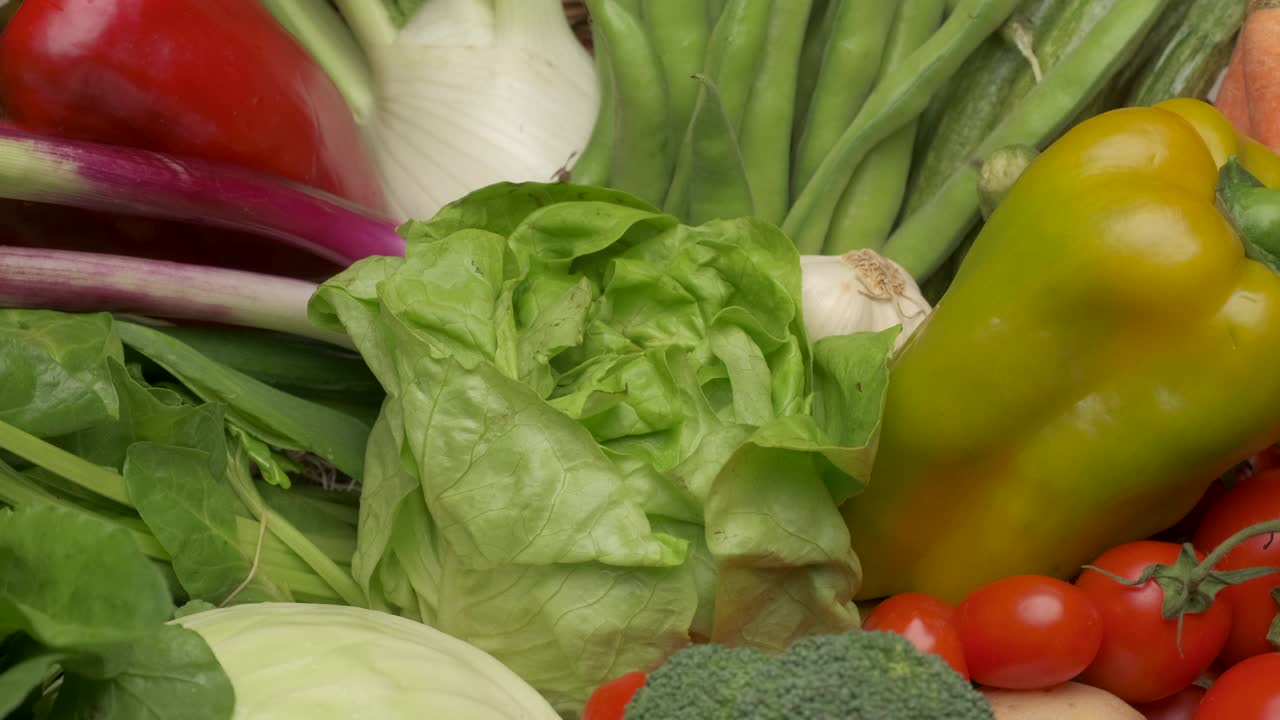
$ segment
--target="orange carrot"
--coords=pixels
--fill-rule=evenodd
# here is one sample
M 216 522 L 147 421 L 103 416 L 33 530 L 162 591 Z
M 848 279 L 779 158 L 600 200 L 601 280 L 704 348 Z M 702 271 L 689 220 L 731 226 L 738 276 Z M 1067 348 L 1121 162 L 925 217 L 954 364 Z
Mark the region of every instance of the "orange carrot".
M 1244 135 L 1252 136 L 1252 129 L 1249 117 L 1248 97 L 1246 93 L 1243 58 L 1243 45 L 1242 38 L 1238 38 L 1214 103 L 1217 109 L 1228 119 L 1238 132 Z
M 1242 47 L 1242 56 L 1249 122 L 1253 137 L 1273 150 L 1280 150 L 1280 0 L 1256 0 L 1242 28 L 1239 43 Z

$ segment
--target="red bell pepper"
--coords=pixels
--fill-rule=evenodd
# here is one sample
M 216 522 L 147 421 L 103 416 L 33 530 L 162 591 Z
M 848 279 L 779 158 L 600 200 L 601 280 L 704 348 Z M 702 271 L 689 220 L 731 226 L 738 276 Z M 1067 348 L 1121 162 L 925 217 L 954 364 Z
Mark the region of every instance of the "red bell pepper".
M 0 98 L 10 119 L 25 130 L 61 137 L 130 146 L 230 163 L 302 182 L 379 211 L 385 206 L 375 170 L 349 107 L 326 73 L 257 0 L 25 0 L 0 36 Z

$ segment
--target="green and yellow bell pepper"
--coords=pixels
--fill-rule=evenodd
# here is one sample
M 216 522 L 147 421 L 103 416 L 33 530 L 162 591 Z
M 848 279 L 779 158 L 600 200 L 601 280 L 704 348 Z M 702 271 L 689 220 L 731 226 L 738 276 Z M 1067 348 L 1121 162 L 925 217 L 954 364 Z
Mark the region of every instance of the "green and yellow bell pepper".
M 1116 110 L 1074 127 L 1030 165 L 985 225 L 947 295 L 900 353 L 892 369 L 878 455 L 868 489 L 842 508 L 866 576 L 861 599 L 917 590 L 954 602 L 987 581 L 1024 572 L 1069 577 L 1099 552 L 1118 543 L 1146 537 L 1173 524 L 1191 508 L 1214 478 L 1250 453 L 1280 438 L 1280 276 L 1247 255 L 1230 221 L 1214 205 L 1219 169 L 1232 155 L 1268 186 L 1280 181 L 1280 158 L 1239 138 L 1222 116 L 1203 102 L 1180 99 L 1154 107 Z

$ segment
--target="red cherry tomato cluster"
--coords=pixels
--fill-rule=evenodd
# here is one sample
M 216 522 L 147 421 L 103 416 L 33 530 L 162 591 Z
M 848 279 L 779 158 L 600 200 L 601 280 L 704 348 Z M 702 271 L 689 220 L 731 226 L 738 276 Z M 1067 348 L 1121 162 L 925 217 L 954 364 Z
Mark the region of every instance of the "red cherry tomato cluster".
M 1184 613 L 1180 621 L 1164 616 L 1165 590 L 1154 578 L 1136 583 L 1150 565 L 1174 566 L 1183 550 L 1181 544 L 1151 540 L 1126 543 L 1102 553 L 1073 583 L 1034 574 L 1001 579 L 977 589 L 955 607 L 925 594 L 905 593 L 884 600 L 864 619 L 863 628 L 898 632 L 922 651 L 939 655 L 960 675 L 980 685 L 1011 690 L 1046 688 L 1071 680 L 1096 686 L 1132 704 L 1149 720 L 1280 720 L 1280 652 L 1266 638 L 1280 610 L 1280 574 L 1270 574 L 1222 589 L 1204 611 Z M 1216 486 L 1194 512 L 1194 524 L 1186 527 L 1200 561 L 1234 534 L 1261 522 L 1280 520 L 1280 453 L 1271 451 L 1258 457 L 1232 487 Z M 644 682 L 644 674 L 632 673 L 601 686 L 588 704 L 583 720 L 621 720 L 626 704 Z M 1213 566 L 1218 571 L 1280 566 L 1280 538 L 1260 534 L 1238 545 Z M 1195 683 L 1222 670 L 1207 690 Z
M 926 595 L 906 594 L 887 599 L 868 616 L 866 625 L 903 633 L 922 650 L 938 654 L 976 684 L 1005 689 L 1045 688 L 1070 680 L 1091 684 L 1135 705 L 1149 720 L 1280 720 L 1280 653 L 1266 638 L 1280 607 L 1272 592 L 1280 586 L 1280 574 L 1271 574 L 1223 589 L 1205 611 L 1184 614 L 1181 621 L 1164 617 L 1165 591 L 1155 579 L 1134 584 L 1150 565 L 1172 566 L 1179 560 L 1182 544 L 1139 540 L 1104 551 L 1072 584 L 1048 577 L 1020 576 L 998 580 L 974 591 L 956 609 Z M 1280 520 L 1280 470 L 1269 453 L 1231 488 L 1221 487 L 1207 495 L 1208 502 L 1198 509 L 1192 543 L 1200 560 L 1233 535 L 1260 522 Z M 1280 567 L 1280 541 L 1262 534 L 1237 546 L 1213 567 L 1225 571 L 1256 567 Z M 1227 669 L 1208 691 L 1194 684 L 1217 667 Z

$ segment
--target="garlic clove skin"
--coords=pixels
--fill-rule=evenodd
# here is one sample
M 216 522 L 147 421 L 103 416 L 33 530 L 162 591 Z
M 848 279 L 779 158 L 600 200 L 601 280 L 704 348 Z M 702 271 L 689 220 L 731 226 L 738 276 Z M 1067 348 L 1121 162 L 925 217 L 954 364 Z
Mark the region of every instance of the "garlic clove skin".
M 901 266 L 869 249 L 858 249 L 838 256 L 816 255 L 801 256 L 803 317 L 810 341 L 815 342 L 825 337 L 860 332 L 878 332 L 897 325 L 902 325 L 902 331 L 896 339 L 895 349 L 900 348 L 924 320 L 932 309 L 911 277 Z

